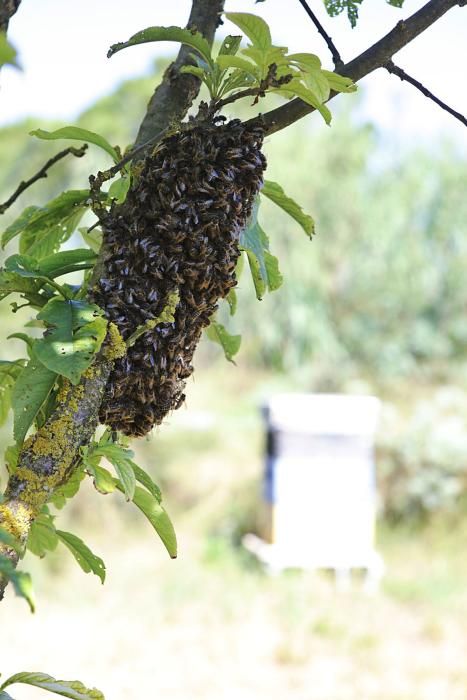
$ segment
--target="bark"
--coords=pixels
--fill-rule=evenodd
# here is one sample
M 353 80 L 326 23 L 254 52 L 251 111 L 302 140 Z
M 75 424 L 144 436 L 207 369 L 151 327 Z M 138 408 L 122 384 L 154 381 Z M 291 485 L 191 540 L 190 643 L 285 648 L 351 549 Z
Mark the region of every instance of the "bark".
M 193 63 L 189 56 L 193 49 L 184 46 L 180 49 L 177 59 L 167 69 L 161 82 L 155 91 L 148 105 L 147 111 L 139 129 L 135 144 L 136 148 L 153 139 L 172 123 L 181 120 L 185 115 L 200 90 L 200 81 L 194 76 L 187 74 L 180 73 L 180 68 L 188 63 Z M 194 0 L 187 27 L 200 31 L 211 45 L 223 8 L 224 0 Z
M 103 393 L 112 365 L 112 345 L 107 345 L 91 367 L 84 372 L 78 385 L 73 387 L 67 380 L 58 397 L 57 407 L 45 425 L 26 441 L 20 454 L 17 466 L 8 483 L 4 501 L 0 506 L 0 524 L 22 544 L 26 542 L 31 523 L 56 490 L 68 480 L 79 461 L 79 449 L 91 441 L 98 423 L 98 413 Z M 16 566 L 18 559 L 18 553 L 10 548 L 0 545 L 0 554 L 6 554 Z M 7 582 L 0 577 L 0 601 L 2 598 Z
M 19 7 L 21 0 L 0 0 L 0 31 L 7 32 L 10 18 L 13 16 Z

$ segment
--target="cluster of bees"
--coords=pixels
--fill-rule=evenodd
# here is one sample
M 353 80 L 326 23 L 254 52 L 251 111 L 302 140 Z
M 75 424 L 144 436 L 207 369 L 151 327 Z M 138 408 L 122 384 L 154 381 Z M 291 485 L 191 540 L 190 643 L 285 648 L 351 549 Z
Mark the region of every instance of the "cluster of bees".
M 262 184 L 266 162 L 261 150 L 263 131 L 260 124 L 246 125 L 236 119 L 227 123 L 195 122 L 164 141 L 141 165 L 133 186 L 123 204 L 112 208 L 104 223 L 104 252 L 103 273 L 92 289 L 93 301 L 104 309 L 107 317 L 117 325 L 125 340 L 139 327 L 162 313 L 171 292 L 178 291 L 179 300 L 172 323 L 161 324 L 143 334 L 129 350 L 126 356 L 117 360 L 109 381 L 100 414 L 101 422 L 130 436 L 142 436 L 161 423 L 165 415 L 183 404 L 185 381 L 193 373 L 192 358 L 203 328 L 207 326 L 220 298 L 225 297 L 236 283 L 235 268 L 239 253 L 239 237 L 249 218 L 254 200 Z

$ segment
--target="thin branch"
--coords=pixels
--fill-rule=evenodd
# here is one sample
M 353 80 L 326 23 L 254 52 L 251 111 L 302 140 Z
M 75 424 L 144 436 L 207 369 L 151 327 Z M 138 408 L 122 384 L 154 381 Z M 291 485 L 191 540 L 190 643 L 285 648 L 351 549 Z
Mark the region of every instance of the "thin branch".
M 107 170 L 98 172 L 96 176 L 92 175 L 89 178 L 91 193 L 97 206 L 95 213 L 102 209 L 100 202 L 99 194 L 102 186 L 105 182 L 113 178 L 123 167 L 137 156 L 144 153 L 151 144 L 154 144 L 162 139 L 169 130 L 168 127 L 161 132 L 157 133 L 146 142 L 132 149 L 116 164 Z M 88 233 L 100 222 L 98 221 L 94 226 L 88 229 Z
M 399 77 L 401 81 L 405 81 L 411 84 L 417 89 L 426 97 L 434 102 L 444 110 L 453 116 L 466 126 L 467 126 L 467 118 L 463 115 L 452 108 L 437 97 L 420 82 L 408 74 L 402 69 L 394 64 L 392 60 L 391 60 L 386 63 L 385 67 L 389 73 L 393 74 Z
M 341 68 L 340 73 L 357 82 L 377 69 L 383 67 L 400 50 L 425 31 L 453 7 L 467 5 L 467 0 L 430 0 L 418 11 L 406 20 L 400 22 L 386 35 L 379 41 Z M 267 132 L 271 134 L 283 129 L 314 111 L 313 107 L 296 98 L 285 105 L 270 111 L 263 116 L 263 123 Z M 340 93 L 332 92 L 329 99 L 331 99 Z
M 254 96 L 255 98 L 253 105 L 257 104 L 260 97 L 265 97 L 266 91 L 270 88 L 278 88 L 290 82 L 293 78 L 291 74 L 282 76 L 277 79 L 277 65 L 274 63 L 269 66 L 267 75 L 261 80 L 258 86 L 239 91 L 228 96 L 227 98 L 214 101 L 210 104 L 210 112 L 213 113 L 220 110 L 227 105 L 245 97 Z
M 86 143 L 80 148 L 70 147 L 58 153 L 46 162 L 44 166 L 33 176 L 29 179 L 21 182 L 15 191 L 6 202 L 0 205 L 0 215 L 4 214 L 6 210 L 10 207 L 23 192 L 41 178 L 47 178 L 49 169 L 60 160 L 70 154 L 81 158 L 85 153 L 88 147 Z
M 321 23 L 309 6 L 306 0 L 298 0 L 311 20 L 326 43 L 332 56 L 336 71 L 340 72 L 344 65 L 339 52 L 332 39 L 326 31 Z

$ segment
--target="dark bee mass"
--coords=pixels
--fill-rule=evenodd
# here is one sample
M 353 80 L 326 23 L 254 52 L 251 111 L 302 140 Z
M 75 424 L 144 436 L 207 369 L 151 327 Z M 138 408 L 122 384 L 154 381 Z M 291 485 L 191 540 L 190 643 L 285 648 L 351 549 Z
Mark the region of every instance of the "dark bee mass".
M 175 314 L 175 322 L 162 324 L 141 336 L 123 359 L 117 360 L 108 384 L 100 415 L 101 422 L 132 436 L 143 436 L 183 403 L 185 382 L 192 372 L 192 358 L 203 328 L 207 326 L 220 298 L 224 298 L 235 284 L 235 268 L 239 253 L 239 236 L 249 217 L 254 198 L 261 186 L 265 160 L 260 150 L 264 132 L 259 124 L 247 126 L 235 120 L 221 125 L 203 123 L 191 126 L 166 139 L 145 161 L 124 204 L 113 208 L 104 224 L 104 263 L 101 277 L 92 290 L 93 301 L 105 309 L 107 318 L 117 325 L 124 339 L 128 338 L 138 326 L 160 315 L 166 305 L 170 293 L 178 289 L 180 298 Z

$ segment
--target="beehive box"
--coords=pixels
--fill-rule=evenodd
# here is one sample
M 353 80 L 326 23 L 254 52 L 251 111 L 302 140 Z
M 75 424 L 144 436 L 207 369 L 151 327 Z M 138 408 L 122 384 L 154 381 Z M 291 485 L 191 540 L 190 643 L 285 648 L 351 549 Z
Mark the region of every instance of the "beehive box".
M 262 534 L 263 542 L 271 546 L 262 548 L 263 554 L 257 553 L 277 568 L 331 568 L 336 570 L 369 569 L 381 565 L 374 546 L 374 534 L 376 495 L 373 444 L 380 406 L 379 400 L 369 396 L 290 394 L 280 394 L 271 399 L 264 408 L 267 436 L 266 460 L 263 495 L 264 499 L 265 522 Z

